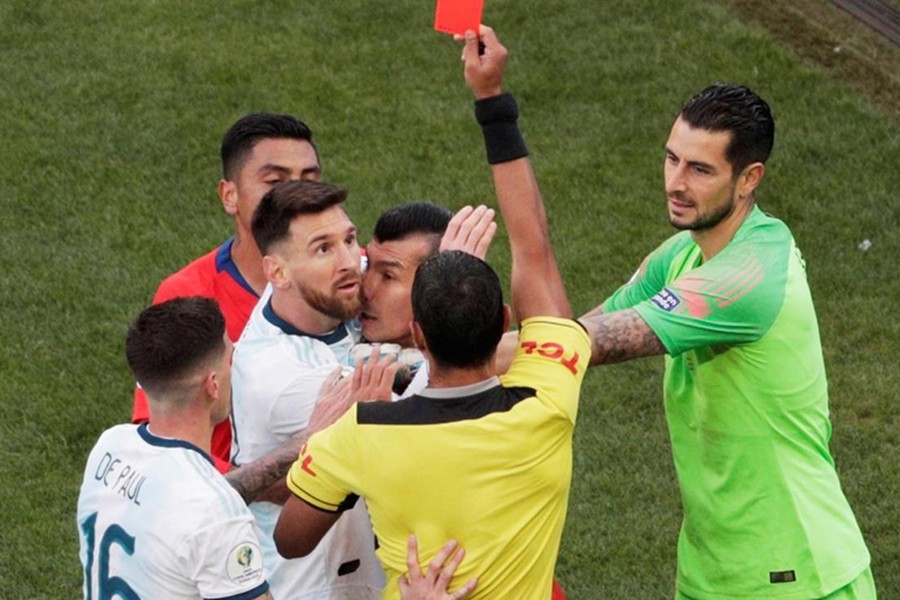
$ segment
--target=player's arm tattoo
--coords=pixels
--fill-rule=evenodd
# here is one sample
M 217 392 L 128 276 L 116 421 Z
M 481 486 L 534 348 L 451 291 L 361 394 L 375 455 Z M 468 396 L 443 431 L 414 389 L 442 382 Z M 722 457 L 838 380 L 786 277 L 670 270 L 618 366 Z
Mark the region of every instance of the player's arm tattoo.
M 615 363 L 635 358 L 664 354 L 666 350 L 660 339 L 634 309 L 621 310 L 605 314 L 598 314 L 595 309 L 580 319 L 589 333 L 592 345 L 591 365 Z
M 596 307 L 583 315 L 578 319 L 582 321 L 586 319 L 590 319 L 596 317 L 598 317 L 604 313 L 602 304 Z
M 256 460 L 233 469 L 226 473 L 225 477 L 228 482 L 239 494 L 247 504 L 251 503 L 262 493 L 267 490 L 274 484 L 285 477 L 291 466 L 297 459 L 301 447 L 308 439 L 309 433 L 303 431 L 296 434 L 275 450 Z

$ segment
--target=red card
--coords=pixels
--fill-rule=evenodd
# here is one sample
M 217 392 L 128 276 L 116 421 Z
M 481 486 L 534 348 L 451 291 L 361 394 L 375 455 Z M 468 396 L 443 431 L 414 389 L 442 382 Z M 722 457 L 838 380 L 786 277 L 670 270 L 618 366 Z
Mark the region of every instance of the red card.
M 435 15 L 435 30 L 451 34 L 464 34 L 467 29 L 478 33 L 483 9 L 483 0 L 437 0 Z

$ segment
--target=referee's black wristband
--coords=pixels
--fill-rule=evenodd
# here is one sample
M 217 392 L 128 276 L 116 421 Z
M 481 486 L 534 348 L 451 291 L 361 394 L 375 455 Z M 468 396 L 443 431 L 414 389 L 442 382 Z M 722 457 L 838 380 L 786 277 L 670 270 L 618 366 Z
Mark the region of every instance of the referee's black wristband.
M 475 101 L 475 113 L 477 121 L 481 125 L 486 148 L 487 160 L 489 164 L 497 164 L 528 156 L 528 151 L 523 138 L 517 126 L 518 108 L 515 100 L 511 93 L 506 92 L 499 95 Z

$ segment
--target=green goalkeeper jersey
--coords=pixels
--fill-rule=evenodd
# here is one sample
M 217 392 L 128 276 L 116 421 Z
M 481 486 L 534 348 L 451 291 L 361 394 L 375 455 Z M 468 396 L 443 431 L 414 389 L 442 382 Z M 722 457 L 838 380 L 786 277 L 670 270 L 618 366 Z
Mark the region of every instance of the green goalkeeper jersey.
M 604 303 L 604 313 L 633 307 L 666 346 L 665 407 L 685 515 L 678 542 L 678 590 L 697 598 L 819 598 L 850 582 L 868 566 L 870 557 L 851 509 L 841 489 L 829 448 L 831 432 L 825 371 L 816 318 L 802 258 L 786 225 L 754 207 L 729 244 L 706 263 L 688 231 L 676 234 L 648 256 L 635 276 Z

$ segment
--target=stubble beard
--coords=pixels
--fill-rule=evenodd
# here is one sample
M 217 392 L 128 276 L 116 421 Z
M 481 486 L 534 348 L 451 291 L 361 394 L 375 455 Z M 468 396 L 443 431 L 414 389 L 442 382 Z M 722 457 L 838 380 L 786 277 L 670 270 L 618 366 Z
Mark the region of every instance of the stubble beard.
M 734 198 L 734 186 L 729 193 L 729 202 L 716 209 L 716 211 L 710 214 L 699 214 L 693 221 L 687 222 L 677 222 L 670 215 L 669 220 L 671 225 L 675 228 L 681 231 L 687 230 L 699 232 L 706 231 L 714 228 L 731 215 L 736 206 L 736 202 Z M 696 208 L 696 203 L 692 202 L 693 207 Z

